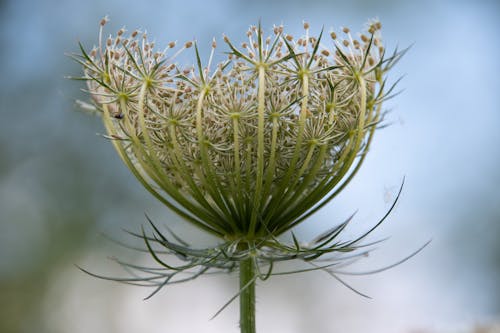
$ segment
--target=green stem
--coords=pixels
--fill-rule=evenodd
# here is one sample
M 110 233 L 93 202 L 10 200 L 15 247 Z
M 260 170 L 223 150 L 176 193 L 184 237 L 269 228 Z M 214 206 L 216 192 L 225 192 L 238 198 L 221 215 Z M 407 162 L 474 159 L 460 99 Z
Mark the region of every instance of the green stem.
M 240 327 L 241 333 L 256 333 L 255 318 L 255 269 L 252 257 L 250 257 L 240 262 L 240 288 L 241 292 L 240 297 Z
M 264 154 L 265 124 L 265 92 L 266 88 L 265 81 L 265 69 L 264 65 L 260 64 L 258 74 L 258 115 L 257 150 L 257 168 L 255 184 L 254 203 L 248 232 L 251 237 L 254 236 L 257 228 L 258 218 L 261 209 L 262 203 L 265 199 L 262 198 L 262 194 L 264 170 Z

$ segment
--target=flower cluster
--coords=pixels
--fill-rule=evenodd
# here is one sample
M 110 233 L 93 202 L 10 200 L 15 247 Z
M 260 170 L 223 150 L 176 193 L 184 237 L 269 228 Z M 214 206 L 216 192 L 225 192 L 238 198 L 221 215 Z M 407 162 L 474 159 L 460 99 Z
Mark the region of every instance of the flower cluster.
M 236 44 L 224 35 L 227 56 L 215 65 L 217 42 L 213 40 L 209 61 L 205 64 L 201 59 L 196 42 L 190 40 L 178 48 L 175 42 L 169 42 L 164 50 L 158 50 L 154 42 L 149 41 L 146 34 L 138 31 L 127 34 L 123 28 L 113 37 L 101 40 L 105 18 L 101 23 L 99 45 L 88 53 L 82 46 L 82 54 L 75 57 L 83 67 L 88 89 L 97 109 L 101 110 L 108 135 L 123 161 L 149 192 L 182 217 L 206 231 L 223 239 L 225 245 L 204 251 L 191 249 L 181 241 L 177 243 L 166 239 L 155 227 L 155 237 L 143 236 L 151 253 L 166 269 L 173 269 L 157 257 L 151 243 L 155 242 L 190 262 L 185 267 L 194 267 L 231 269 L 235 263 L 250 256 L 257 258 L 254 265 L 268 264 L 272 271 L 272 262 L 297 258 L 310 261 L 326 253 L 353 251 L 364 235 L 353 241 L 339 242 L 337 238 L 347 222 L 329 231 L 308 245 L 301 244 L 293 237 L 294 245 L 283 245 L 276 238 L 307 218 L 334 198 L 352 178 L 359 168 L 367 152 L 375 130 L 383 118 L 382 103 L 391 96 L 394 86 L 386 87 L 386 74 L 405 52 L 395 52 L 388 57 L 381 41 L 380 22 L 369 22 L 365 33 L 356 38 L 347 27 L 338 33 L 311 35 L 309 23 L 304 23 L 304 34 L 298 38 L 284 32 L 283 26 L 275 26 L 267 36 L 260 25 L 249 27 L 244 43 Z M 194 50 L 195 65 L 181 67 L 176 58 L 186 49 Z

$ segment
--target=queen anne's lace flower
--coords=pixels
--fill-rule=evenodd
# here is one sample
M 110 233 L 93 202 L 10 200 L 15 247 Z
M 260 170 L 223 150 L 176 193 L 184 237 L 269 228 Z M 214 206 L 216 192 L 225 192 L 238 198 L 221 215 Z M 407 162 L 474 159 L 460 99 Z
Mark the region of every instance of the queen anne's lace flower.
M 202 62 L 196 42 L 188 41 L 179 48 L 171 41 L 164 50 L 158 50 L 145 33 L 135 31 L 128 35 L 123 28 L 113 37 L 102 40 L 103 19 L 97 48 L 74 57 L 82 64 L 89 91 L 97 110 L 101 111 L 107 133 L 123 161 L 148 191 L 187 221 L 222 239 L 222 244 L 210 249 L 193 249 L 175 235 L 165 236 L 153 224 L 154 236 L 141 235 L 155 260 L 163 266 L 164 270 L 122 265 L 146 273 L 148 277 L 119 280 L 161 287 L 167 284 L 191 279 L 210 270 L 230 270 L 241 266 L 242 293 L 257 279 L 288 272 L 273 272 L 273 263 L 285 260 L 300 259 L 312 264 L 314 269 L 324 269 L 337 278 L 336 269 L 354 257 L 368 253 L 358 244 L 383 221 L 385 217 L 366 233 L 351 241 L 339 241 L 339 235 L 350 219 L 306 244 L 299 242 L 292 233 L 293 245 L 286 245 L 276 238 L 309 217 L 335 197 L 355 175 L 364 159 L 375 131 L 383 118 L 382 103 L 391 96 L 394 86 L 386 87 L 386 74 L 405 52 L 396 51 L 387 57 L 381 41 L 379 21 L 369 22 L 365 33 L 355 38 L 346 27 L 339 33 L 311 35 L 309 24 L 304 22 L 304 35 L 297 38 L 284 32 L 283 26 L 276 26 L 268 37 L 260 26 L 251 26 L 243 43 L 237 45 L 224 35 L 227 57 L 217 64 L 213 61 L 217 44 L 214 39 L 208 63 Z M 186 49 L 194 49 L 195 66 L 181 67 L 175 58 Z M 172 266 L 160 258 L 155 245 L 185 261 L 182 266 Z M 313 264 L 314 260 L 328 253 L 332 262 Z M 178 275 L 196 267 L 200 270 L 186 277 Z
M 385 60 L 379 32 L 380 22 L 369 23 L 367 34 L 355 40 L 346 27 L 341 40 L 332 32 L 327 41 L 322 32 L 318 37 L 310 35 L 308 23 L 304 24 L 305 34 L 297 39 L 283 32 L 283 26 L 276 26 L 267 38 L 260 27 L 252 26 L 247 33 L 248 41 L 237 47 L 225 36 L 224 41 L 229 47 L 229 58 L 217 64 L 212 64 L 216 43 L 214 39 L 208 64 L 204 66 L 195 43 L 187 42 L 174 55 L 168 56 L 175 43 L 170 42 L 165 50 L 156 51 L 154 42 L 149 42 L 145 33 L 134 31 L 127 37 L 123 28 L 81 59 L 91 95 L 96 105 L 103 113 L 107 130 L 123 160 L 150 192 L 189 221 L 210 232 L 226 239 L 260 239 L 270 234 L 279 235 L 305 219 L 335 196 L 338 191 L 331 192 L 341 183 L 350 180 L 347 174 L 353 165 L 361 162 L 377 124 L 381 121 L 381 103 L 386 97 L 383 90 L 385 75 L 397 56 Z M 196 66 L 182 68 L 174 62 L 180 51 L 195 46 Z

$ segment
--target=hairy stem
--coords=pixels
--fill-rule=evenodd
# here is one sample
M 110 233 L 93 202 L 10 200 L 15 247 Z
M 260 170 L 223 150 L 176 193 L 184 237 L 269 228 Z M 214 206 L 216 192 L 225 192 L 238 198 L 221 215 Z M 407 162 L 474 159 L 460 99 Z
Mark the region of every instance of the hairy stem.
M 240 333 L 256 333 L 255 318 L 255 269 L 253 261 L 251 257 L 250 257 L 240 262 L 240 292 L 241 290 L 240 299 Z

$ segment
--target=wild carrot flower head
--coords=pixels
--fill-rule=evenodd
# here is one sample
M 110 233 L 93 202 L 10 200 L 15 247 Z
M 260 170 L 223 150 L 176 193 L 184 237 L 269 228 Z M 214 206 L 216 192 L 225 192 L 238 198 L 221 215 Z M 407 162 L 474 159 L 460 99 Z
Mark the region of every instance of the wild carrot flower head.
M 294 245 L 284 245 L 275 238 L 303 221 L 334 198 L 352 178 L 359 168 L 367 152 L 375 130 L 382 120 L 382 103 L 389 97 L 393 87 L 386 87 L 386 75 L 404 52 L 396 52 L 387 57 L 381 38 L 379 21 L 369 22 L 365 33 L 355 36 L 345 27 L 339 33 L 321 31 L 318 36 L 311 33 L 309 23 L 304 23 L 303 36 L 293 36 L 285 32 L 283 26 L 274 26 L 268 35 L 260 25 L 250 27 L 241 45 L 224 36 L 222 43 L 213 39 L 207 63 L 201 58 L 196 41 L 189 41 L 178 46 L 174 41 L 160 49 L 143 33 L 137 31 L 127 34 L 123 28 L 103 41 L 102 20 L 98 47 L 75 57 L 83 66 L 88 89 L 97 109 L 101 111 L 108 136 L 126 165 L 150 193 L 183 218 L 206 231 L 223 239 L 225 245 L 217 248 L 212 255 L 195 253 L 187 246 L 169 241 L 156 229 L 154 237 L 145 237 L 149 250 L 154 254 L 151 243 L 155 242 L 175 253 L 181 253 L 191 262 L 206 267 L 230 268 L 232 262 L 249 255 L 256 257 L 256 265 L 275 260 L 298 258 L 311 260 L 327 253 L 352 251 L 365 235 L 353 241 L 339 243 L 337 237 L 347 223 L 342 224 L 319 237 L 309 245 L 300 244 L 293 236 Z M 187 49 L 194 54 L 194 66 L 182 66 L 176 62 L 176 57 Z M 220 62 L 214 63 L 220 44 L 225 44 L 226 57 Z M 207 258 L 213 258 L 208 265 L 199 264 Z

